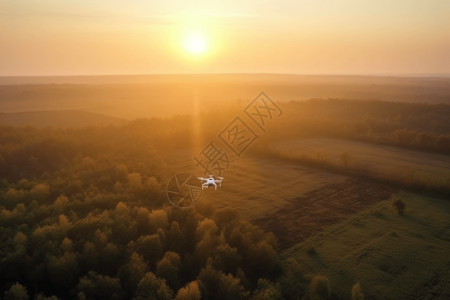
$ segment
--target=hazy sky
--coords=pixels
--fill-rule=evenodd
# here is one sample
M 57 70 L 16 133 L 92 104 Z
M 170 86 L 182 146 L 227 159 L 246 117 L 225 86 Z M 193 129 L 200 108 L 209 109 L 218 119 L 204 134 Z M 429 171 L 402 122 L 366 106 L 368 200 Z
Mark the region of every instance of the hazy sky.
M 92 0 L 0 0 L 0 75 L 44 75 L 181 73 L 220 72 L 330 74 L 450 74 L 450 0 L 311 0 L 281 1 L 271 0 L 253 1 L 239 0 L 217 1 L 208 0 L 202 1 Z M 183 47 L 183 43 L 193 34 L 198 35 L 207 45 L 206 53 L 199 55 L 190 55 Z

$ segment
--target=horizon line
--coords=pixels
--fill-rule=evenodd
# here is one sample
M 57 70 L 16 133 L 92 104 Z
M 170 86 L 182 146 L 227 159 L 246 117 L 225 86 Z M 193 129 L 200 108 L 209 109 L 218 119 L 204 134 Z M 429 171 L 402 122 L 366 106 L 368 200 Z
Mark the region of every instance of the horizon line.
M 213 72 L 193 73 L 175 72 L 173 73 L 113 73 L 107 74 L 103 73 L 93 74 L 50 74 L 16 75 L 0 75 L 0 78 L 28 78 L 32 77 L 36 78 L 64 77 L 108 77 L 131 76 L 184 76 L 191 75 L 189 76 L 198 75 L 256 75 L 301 76 L 326 76 L 359 77 L 442 77 L 440 78 L 450 77 L 450 73 L 369 73 L 365 74 L 361 73 L 351 73 L 347 74 L 343 73 L 292 73 L 270 72 Z

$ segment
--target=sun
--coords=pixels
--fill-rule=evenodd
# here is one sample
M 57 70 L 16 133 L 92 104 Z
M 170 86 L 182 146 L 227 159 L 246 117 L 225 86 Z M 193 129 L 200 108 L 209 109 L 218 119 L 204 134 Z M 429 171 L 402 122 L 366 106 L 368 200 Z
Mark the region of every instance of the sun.
M 202 55 L 206 53 L 209 47 L 207 39 L 205 35 L 198 32 L 194 33 L 190 33 L 185 36 L 183 43 L 183 47 L 185 51 L 189 54 L 194 56 L 198 56 Z

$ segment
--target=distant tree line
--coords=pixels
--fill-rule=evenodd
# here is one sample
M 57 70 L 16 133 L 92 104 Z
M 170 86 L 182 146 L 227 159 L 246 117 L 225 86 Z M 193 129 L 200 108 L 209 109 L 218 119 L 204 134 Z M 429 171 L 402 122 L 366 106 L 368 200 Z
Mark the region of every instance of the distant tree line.
M 301 102 L 291 102 L 282 105 L 285 113 L 279 121 L 273 123 L 273 128 L 267 136 L 277 139 L 307 137 L 331 137 L 344 138 L 421 150 L 450 154 L 450 105 L 440 104 L 400 103 L 377 101 L 364 101 L 337 99 L 319 99 Z

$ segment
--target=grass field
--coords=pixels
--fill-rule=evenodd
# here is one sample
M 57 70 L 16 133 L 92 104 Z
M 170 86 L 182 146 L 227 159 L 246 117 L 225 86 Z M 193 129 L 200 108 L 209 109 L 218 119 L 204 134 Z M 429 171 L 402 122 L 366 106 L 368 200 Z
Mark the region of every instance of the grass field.
M 399 193 L 351 216 L 344 221 L 328 227 L 320 233 L 284 251 L 282 255 L 286 258 L 295 258 L 306 271 L 315 274 L 320 273 L 328 276 L 333 290 L 342 297 L 349 298 L 352 285 L 360 280 L 366 299 L 448 299 L 450 295 L 450 283 L 448 279 L 450 275 L 450 202 L 443 200 L 405 193 Z M 395 199 L 401 199 L 406 205 L 405 215 L 400 217 L 391 205 Z
M 420 152 L 421 151 L 407 150 L 394 147 L 346 140 L 327 138 L 311 138 L 309 139 L 298 139 L 283 141 L 275 145 L 276 149 L 295 155 L 306 155 L 318 157 L 338 165 L 342 165 L 343 163 L 341 155 L 346 152 L 349 156 L 348 165 L 356 164 L 358 166 L 364 167 L 383 176 L 434 176 L 432 177 L 446 176 L 450 178 L 450 157 L 445 155 Z
M 315 138 L 313 139 L 300 139 L 277 142 L 270 151 L 273 156 L 299 163 L 303 161 L 326 170 L 334 170 L 334 172 L 352 174 L 356 176 L 369 177 L 379 181 L 416 190 L 424 190 L 436 192 L 448 196 L 450 183 L 450 159 L 448 155 L 428 153 L 389 146 L 344 140 L 323 138 Z

